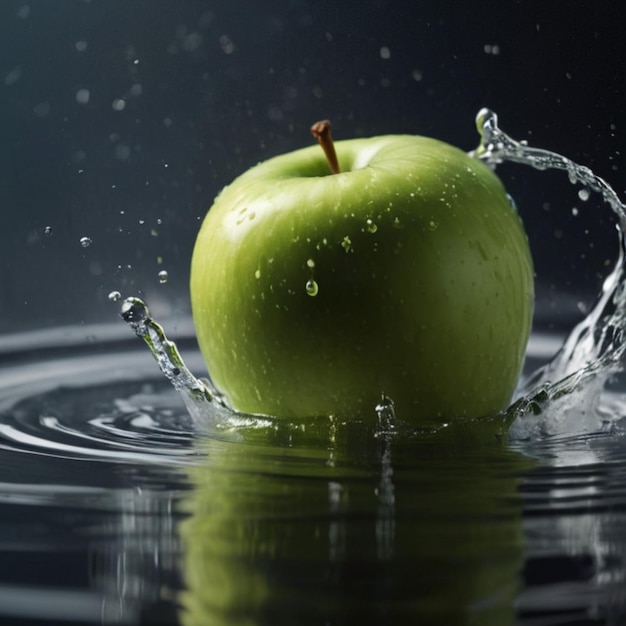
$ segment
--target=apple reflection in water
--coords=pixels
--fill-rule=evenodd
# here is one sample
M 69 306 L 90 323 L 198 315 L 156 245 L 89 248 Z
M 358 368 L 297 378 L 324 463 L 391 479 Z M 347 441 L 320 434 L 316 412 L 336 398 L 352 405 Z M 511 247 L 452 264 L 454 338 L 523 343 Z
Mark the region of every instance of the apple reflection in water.
M 506 626 L 514 624 L 514 599 L 519 589 L 523 555 L 521 501 L 517 494 L 518 477 L 531 461 L 496 445 L 470 448 L 437 441 L 404 442 L 375 437 L 364 425 L 353 422 L 339 426 L 325 443 L 320 425 L 318 445 L 313 446 L 315 425 L 307 432 L 299 426 L 280 435 L 275 425 L 254 429 L 246 443 L 208 439 L 202 444 L 207 458 L 189 472 L 194 488 L 183 507 L 188 516 L 179 528 L 184 549 L 183 574 L 186 590 L 180 595 L 181 621 L 185 626 L 209 624 L 232 626 L 263 624 L 404 624 Z

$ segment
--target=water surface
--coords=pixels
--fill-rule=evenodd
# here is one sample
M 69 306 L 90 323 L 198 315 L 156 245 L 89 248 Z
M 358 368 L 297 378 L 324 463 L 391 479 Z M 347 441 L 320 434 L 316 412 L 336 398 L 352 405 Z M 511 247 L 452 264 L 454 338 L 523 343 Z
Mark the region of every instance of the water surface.
M 234 437 L 232 432 L 194 437 L 185 404 L 138 344 L 121 331 L 104 327 L 98 349 L 51 334 L 40 350 L 5 345 L 0 375 L 0 614 L 6 624 L 74 623 L 173 624 L 378 624 L 401 623 L 458 624 L 622 624 L 626 618 L 625 579 L 626 525 L 626 443 L 618 422 L 606 432 L 476 445 L 460 441 L 443 445 L 430 437 L 399 439 L 390 433 L 372 437 L 365 423 L 314 426 L 288 432 L 267 428 L 263 446 L 257 436 Z M 528 370 L 548 359 L 560 338 L 535 335 L 529 348 Z M 205 368 L 189 337 L 178 340 L 190 368 L 201 373 Z M 615 416 L 622 411 L 621 395 L 613 394 Z

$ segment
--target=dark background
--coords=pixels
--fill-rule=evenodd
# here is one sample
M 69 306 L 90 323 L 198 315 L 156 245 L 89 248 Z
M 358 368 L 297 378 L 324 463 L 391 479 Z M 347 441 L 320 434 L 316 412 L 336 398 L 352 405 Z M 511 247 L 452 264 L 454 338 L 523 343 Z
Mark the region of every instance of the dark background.
M 623 198 L 626 142 L 623 10 L 618 2 L 467 2 L 379 0 L 352 2 L 301 0 L 1 0 L 0 13 L 0 334 L 48 326 L 116 321 L 118 307 L 107 300 L 110 290 L 146 297 L 158 319 L 174 319 L 188 313 L 188 265 L 200 221 L 220 188 L 257 161 L 311 143 L 308 127 L 318 118 L 331 117 L 336 139 L 390 133 L 417 133 L 441 138 L 469 151 L 479 143 L 473 118 L 483 105 L 498 112 L 501 126 L 512 136 L 562 153 L 602 174 Z M 618 250 L 611 212 L 595 198 L 583 204 L 563 173 L 537 173 L 522 166 L 505 166 L 500 172 L 525 219 L 536 261 L 539 323 L 564 312 L 579 316 L 589 306 Z M 157 274 L 165 268 L 170 281 L 160 285 Z M 93 241 L 86 249 L 78 243 L 84 235 Z

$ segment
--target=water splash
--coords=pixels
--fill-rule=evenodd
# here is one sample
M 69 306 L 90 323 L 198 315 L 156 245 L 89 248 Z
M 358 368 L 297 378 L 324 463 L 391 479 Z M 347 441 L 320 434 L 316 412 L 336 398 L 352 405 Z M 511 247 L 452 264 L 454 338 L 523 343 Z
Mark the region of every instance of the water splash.
M 626 312 L 625 258 L 626 206 L 608 184 L 589 169 L 557 153 L 530 146 L 512 139 L 498 127 L 497 116 L 493 111 L 483 109 L 477 114 L 476 123 L 481 139 L 479 147 L 469 154 L 494 168 L 505 161 L 521 164 L 540 170 L 555 169 L 565 171 L 572 184 L 580 184 L 579 197 L 587 202 L 590 191 L 598 193 L 614 212 L 618 219 L 619 255 L 615 268 L 605 281 L 598 301 L 587 317 L 574 328 L 559 351 L 551 361 L 530 375 L 519 387 L 516 402 L 497 418 L 512 424 L 508 435 L 517 439 L 533 439 L 544 436 L 598 431 L 607 425 L 601 403 L 608 378 L 621 369 L 625 350 Z M 245 426 L 250 426 L 258 416 L 243 416 L 229 410 L 222 398 L 207 380 L 195 378 L 186 367 L 174 343 L 167 339 L 161 326 L 152 319 L 145 303 L 138 298 L 127 298 L 122 305 L 122 317 L 147 344 L 164 374 L 181 394 L 197 428 L 206 428 L 208 421 L 215 420 L 217 410 L 234 424 L 237 419 Z M 381 405 L 376 410 L 379 420 L 376 436 L 380 437 L 383 444 L 383 464 L 390 450 L 391 437 L 402 424 L 396 421 L 392 406 Z M 347 236 L 342 244 L 349 253 L 351 244 Z M 314 295 L 309 288 L 307 282 L 307 293 Z M 389 495 L 389 490 L 381 489 Z
M 591 190 L 600 193 L 604 201 L 608 203 L 618 216 L 623 231 L 626 226 L 626 205 L 622 203 L 614 190 L 600 177 L 595 174 L 587 167 L 578 164 L 564 156 L 554 152 L 530 146 L 525 143 L 514 140 L 499 128 L 497 114 L 486 108 L 482 108 L 475 119 L 478 131 L 481 136 L 481 141 L 477 149 L 469 154 L 494 166 L 506 161 L 527 165 L 539 170 L 557 169 L 566 171 L 571 184 L 579 183 Z
M 520 390 L 521 398 L 508 410 L 516 419 L 510 432 L 513 437 L 530 437 L 601 429 L 603 425 L 601 399 L 607 380 L 621 368 L 625 350 L 626 311 L 625 258 L 626 206 L 608 184 L 589 169 L 557 153 L 529 146 L 511 138 L 498 127 L 496 113 L 484 108 L 477 115 L 476 122 L 481 138 L 480 146 L 471 154 L 493 166 L 506 161 L 527 165 L 539 170 L 557 169 L 565 171 L 571 183 L 584 185 L 578 196 L 588 201 L 590 190 L 599 194 L 615 213 L 618 221 L 619 255 L 614 269 L 605 281 L 599 299 L 590 313 L 571 332 L 555 357 L 526 380 Z M 548 407 L 552 418 L 545 418 Z
M 196 378 L 186 366 L 174 342 L 167 338 L 163 329 L 151 316 L 148 307 L 140 298 L 130 297 L 125 299 L 122 305 L 120 314 L 137 336 L 144 340 L 157 362 L 162 373 L 168 378 L 174 387 L 181 395 L 196 427 L 204 427 L 209 417 L 213 415 L 216 406 L 225 407 L 221 397 L 208 381 Z
M 396 518 L 395 504 L 396 506 L 393 460 L 393 438 L 397 434 L 395 408 L 392 400 L 383 394 L 380 403 L 375 407 L 378 419 L 378 427 L 376 433 L 380 446 L 380 478 L 376 493 L 378 500 L 376 528 L 377 553 L 380 560 L 387 560 L 393 556 L 395 544 Z

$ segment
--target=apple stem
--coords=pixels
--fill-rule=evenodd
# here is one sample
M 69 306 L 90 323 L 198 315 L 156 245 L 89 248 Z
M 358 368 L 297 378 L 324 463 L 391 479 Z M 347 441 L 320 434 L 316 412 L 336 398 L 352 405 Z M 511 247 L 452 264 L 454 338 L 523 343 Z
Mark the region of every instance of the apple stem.
M 331 133 L 331 124 L 329 120 L 321 120 L 312 125 L 310 130 L 314 138 L 316 138 L 323 150 L 329 165 L 332 174 L 336 174 L 340 173 L 340 169 Z

